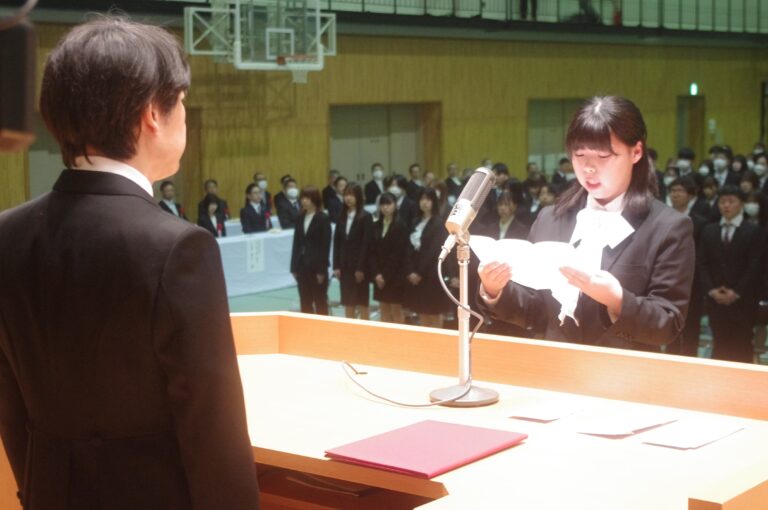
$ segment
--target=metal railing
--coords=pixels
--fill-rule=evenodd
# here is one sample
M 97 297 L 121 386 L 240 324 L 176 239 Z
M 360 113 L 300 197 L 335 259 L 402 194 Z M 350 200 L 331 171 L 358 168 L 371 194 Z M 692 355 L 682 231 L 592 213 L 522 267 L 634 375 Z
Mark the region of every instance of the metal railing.
M 331 11 L 463 18 L 479 17 L 483 19 L 505 21 L 533 21 L 545 23 L 570 23 L 679 30 L 763 34 L 768 33 L 768 0 L 539 0 L 535 2 L 528 0 L 321 0 L 321 8 Z

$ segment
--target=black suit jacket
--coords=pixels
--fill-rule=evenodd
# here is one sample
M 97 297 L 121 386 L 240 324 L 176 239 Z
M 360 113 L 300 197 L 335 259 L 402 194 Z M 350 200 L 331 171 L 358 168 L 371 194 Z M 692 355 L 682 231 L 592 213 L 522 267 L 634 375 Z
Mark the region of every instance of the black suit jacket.
M 693 278 L 694 245 L 691 219 L 653 199 L 649 199 L 649 209 L 646 215 L 633 215 L 625 209 L 624 216 L 636 230 L 614 249 L 604 248 L 601 267 L 618 279 L 623 289 L 622 309 L 616 322 L 612 324 L 605 307 L 583 294 L 575 311 L 581 327 L 568 317 L 562 327 L 558 318 L 560 304 L 552 296 L 550 291 L 537 291 L 512 282 L 503 290 L 500 300 L 494 306 L 488 306 L 480 299 L 481 305 L 487 307 L 496 318 L 510 322 L 526 329 L 536 331 L 545 338 L 610 347 L 631 348 L 641 350 L 658 350 L 658 346 L 670 343 L 678 337 L 684 326 Z M 569 242 L 576 223 L 577 210 L 558 218 L 554 214 L 554 207 L 543 208 L 529 233 L 530 242 L 551 241 Z
M 369 275 L 373 278 L 380 273 L 388 285 L 396 283 L 400 286 L 404 285 L 404 281 L 409 264 L 408 260 L 410 251 L 409 231 L 399 218 L 390 225 L 385 236 L 382 237 L 384 222 L 380 219 L 374 223 L 372 228 L 371 243 L 368 259 Z
M 760 290 L 761 276 L 761 271 L 766 269 L 760 267 L 764 242 L 764 235 L 760 227 L 744 219 L 739 227 L 735 229 L 730 243 L 726 245 L 722 240 L 722 226 L 718 223 L 711 223 L 704 228 L 699 242 L 697 255 L 702 292 L 706 294 L 711 290 L 723 286 L 732 289 L 741 297 L 741 303 L 746 303 L 756 299 Z
M 317 211 L 312 219 L 306 232 L 304 228 L 304 213 L 300 217 L 294 231 L 290 269 L 295 274 L 301 271 L 327 275 L 330 262 L 331 232 L 331 222 L 325 213 Z
M 207 214 L 199 217 L 198 225 L 203 228 L 209 232 L 215 237 L 226 237 L 225 215 L 217 211 L 215 214 L 217 221 L 217 225 L 213 224 L 210 218 Z M 221 230 L 219 232 L 219 226 Z
M 365 204 L 368 205 L 375 204 L 378 196 L 385 191 L 377 184 L 375 180 L 371 180 L 364 186 Z M 383 182 L 382 185 L 383 188 Z
M 331 222 L 336 223 L 339 219 L 339 217 L 343 208 L 343 202 L 334 191 L 334 194 L 330 196 L 324 200 L 324 204 L 329 218 Z
M 299 219 L 301 211 L 298 201 L 294 205 L 288 198 L 284 198 L 278 202 L 277 201 L 276 207 L 281 229 L 291 229 L 295 228 Z
M 398 217 L 406 226 L 410 230 L 416 220 L 420 215 L 419 206 L 412 200 L 409 197 L 405 196 L 398 207 Z
M 175 203 L 176 208 L 178 212 L 178 216 L 186 220 L 187 218 L 185 214 L 185 212 L 181 204 L 179 203 Z M 161 200 L 159 203 L 160 207 L 165 211 L 171 214 L 175 214 L 165 202 L 165 201 Z
M 0 345 L 0 433 L 19 487 L 27 487 L 25 508 L 35 510 L 98 508 L 114 510 L 154 509 L 252 509 L 258 506 L 257 480 L 247 428 L 220 256 L 216 242 L 202 229 L 162 211 L 144 190 L 121 176 L 100 172 L 64 170 L 51 192 L 0 215 Z
M 327 207 L 328 202 L 331 198 L 336 196 L 336 190 L 332 185 L 328 185 L 322 189 L 321 197 L 323 202 Z
M 407 184 L 405 191 L 408 198 L 409 198 L 413 201 L 418 201 L 419 194 L 424 187 L 410 179 Z
M 372 218 L 370 214 L 364 211 L 354 218 L 348 234 L 346 233 L 347 217 L 341 217 L 337 223 L 334 235 L 333 256 L 333 269 L 352 271 L 366 271 L 368 263 L 368 257 L 372 232 Z
M 253 206 L 250 205 L 250 203 L 240 210 L 240 217 L 243 233 L 250 233 L 268 231 L 271 227 L 271 223 L 268 212 L 265 211 L 263 202 L 262 201 L 260 213 L 257 213 Z

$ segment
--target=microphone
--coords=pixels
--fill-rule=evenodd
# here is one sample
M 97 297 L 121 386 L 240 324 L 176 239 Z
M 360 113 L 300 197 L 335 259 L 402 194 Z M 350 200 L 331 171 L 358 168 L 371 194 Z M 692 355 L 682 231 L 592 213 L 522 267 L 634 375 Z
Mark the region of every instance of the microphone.
M 439 261 L 443 262 L 455 245 L 457 237 L 465 236 L 470 225 L 481 208 L 485 200 L 495 184 L 496 178 L 493 172 L 484 167 L 479 167 L 471 176 L 464 189 L 454 205 L 445 223 L 446 230 L 450 233 L 441 249 Z

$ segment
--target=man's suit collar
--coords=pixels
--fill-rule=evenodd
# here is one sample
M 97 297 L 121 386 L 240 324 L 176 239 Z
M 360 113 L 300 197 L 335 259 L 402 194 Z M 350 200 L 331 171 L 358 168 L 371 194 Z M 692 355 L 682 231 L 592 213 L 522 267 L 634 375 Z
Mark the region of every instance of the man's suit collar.
M 53 187 L 54 191 L 65 193 L 84 194 L 117 195 L 130 195 L 138 197 L 156 206 L 154 200 L 137 184 L 121 176 L 104 172 L 66 169 L 60 175 Z

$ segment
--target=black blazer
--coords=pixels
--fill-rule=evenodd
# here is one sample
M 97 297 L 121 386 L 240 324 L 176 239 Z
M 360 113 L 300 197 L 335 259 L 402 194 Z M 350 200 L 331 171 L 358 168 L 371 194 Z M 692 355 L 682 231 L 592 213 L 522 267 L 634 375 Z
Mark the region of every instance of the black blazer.
M 376 275 L 381 274 L 389 287 L 395 283 L 402 285 L 406 275 L 406 271 L 410 265 L 408 261 L 410 243 L 409 238 L 409 231 L 399 218 L 391 224 L 385 236 L 382 236 L 383 230 L 383 223 L 381 219 L 373 223 L 371 241 L 371 246 L 368 259 L 369 263 L 369 273 L 372 280 Z
M 187 220 L 184 209 L 180 203 L 175 203 L 176 208 L 178 212 L 178 217 Z M 160 207 L 165 211 L 175 216 L 174 212 L 168 206 L 162 199 L 159 203 Z
M 424 187 L 411 180 L 407 182 L 405 193 L 406 192 L 407 197 L 413 201 L 417 201 L 419 194 Z
M 371 180 L 366 183 L 364 188 L 365 204 L 368 205 L 375 204 L 378 196 L 385 191 L 377 184 L 375 180 Z
M 226 237 L 225 216 L 217 210 L 215 214 L 217 221 L 217 225 L 213 225 L 210 218 L 207 214 L 199 217 L 198 221 L 198 225 L 202 227 L 209 232 L 215 237 Z
M 268 211 L 265 211 L 263 202 L 262 200 L 260 213 L 257 213 L 253 206 L 250 205 L 250 203 L 240 210 L 240 217 L 243 233 L 250 233 L 268 231 L 271 227 L 271 221 L 269 217 Z
M 162 211 L 140 187 L 121 176 L 100 172 L 64 170 L 50 193 L 0 214 L 0 246 L 15 248 L 0 250 L 0 433 L 19 487 L 29 487 L 25 509 L 60 510 L 76 508 L 143 509 L 252 509 L 258 507 L 256 471 L 248 432 L 218 244 L 204 230 Z
M 325 208 L 331 222 L 336 223 L 339 219 L 343 206 L 343 202 L 334 191 L 334 194 L 330 196 L 326 199 L 324 201 Z
M 627 209 L 623 214 L 636 231 L 612 250 L 606 247 L 602 259 L 602 268 L 616 277 L 623 287 L 622 309 L 616 323 L 611 323 L 605 306 L 582 294 L 575 313 L 580 322 L 580 327 L 567 317 L 562 327 L 558 318 L 561 304 L 553 298 L 550 291 L 538 291 L 510 282 L 495 305 L 489 306 L 479 299 L 481 306 L 486 307 L 497 318 L 536 332 L 547 339 L 568 341 L 608 347 L 631 348 L 641 350 L 658 350 L 658 346 L 670 343 L 678 337 L 684 326 L 693 278 L 695 256 L 692 223 L 690 219 L 649 196 L 649 209 L 646 215 L 632 215 Z M 530 242 L 551 241 L 569 242 L 576 223 L 577 210 L 559 218 L 554 217 L 554 208 L 550 206 L 541 210 L 529 234 Z
M 334 235 L 333 256 L 333 269 L 352 271 L 366 271 L 368 263 L 368 258 L 372 229 L 372 218 L 370 214 L 364 211 L 354 218 L 348 236 L 346 232 L 347 218 L 344 214 L 337 223 Z
M 323 204 L 327 204 L 329 199 L 332 197 L 336 196 L 336 190 L 333 186 L 329 184 L 322 189 L 321 196 L 323 203 Z
M 276 207 L 281 229 L 291 229 L 295 228 L 299 219 L 301 211 L 300 210 L 300 206 L 298 201 L 293 205 L 288 198 L 284 198 L 276 203 Z
M 405 225 L 410 231 L 417 217 L 420 217 L 420 211 L 417 204 L 406 195 L 398 207 L 398 216 Z
M 722 226 L 718 223 L 711 223 L 704 228 L 699 242 L 697 255 L 702 292 L 706 294 L 711 290 L 723 286 L 733 289 L 741 298 L 741 302 L 745 303 L 755 299 L 760 291 L 761 273 L 766 268 L 760 266 L 764 241 L 764 234 L 760 227 L 744 219 L 739 227 L 735 229 L 730 243 L 726 246 L 722 239 Z
M 459 184 L 455 183 L 450 177 L 445 179 L 445 181 L 448 191 L 448 196 L 452 195 L 457 198 L 459 197 L 464 185 L 463 183 Z
M 331 230 L 331 222 L 325 213 L 317 211 L 312 219 L 306 232 L 304 228 L 304 212 L 300 216 L 294 231 L 290 269 L 293 274 L 303 271 L 326 275 L 330 264 Z
M 529 234 L 530 228 L 524 224 L 515 217 L 508 227 L 504 237 L 506 239 L 527 239 Z M 480 224 L 474 233 L 485 236 L 491 237 L 495 239 L 500 239 L 499 220 L 497 215 L 493 220 L 493 221 Z

